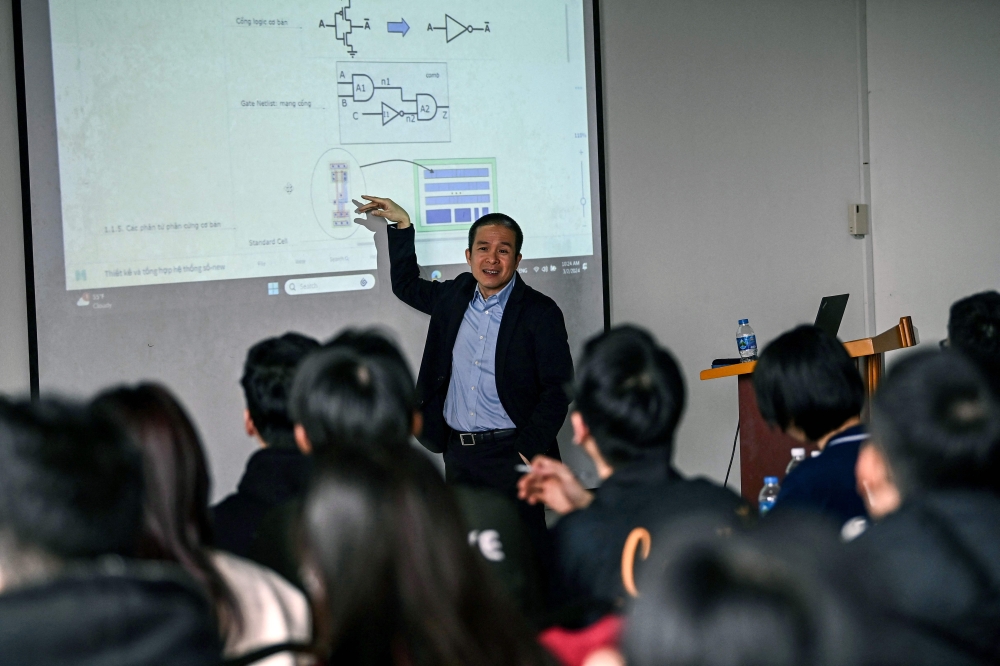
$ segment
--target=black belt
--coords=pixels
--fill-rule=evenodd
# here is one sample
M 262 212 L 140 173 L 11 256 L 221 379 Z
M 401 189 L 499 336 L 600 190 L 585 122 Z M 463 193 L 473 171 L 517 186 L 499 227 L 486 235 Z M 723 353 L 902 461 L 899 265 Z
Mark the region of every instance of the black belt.
M 464 446 L 471 446 L 504 439 L 515 436 L 517 432 L 517 428 L 507 428 L 476 432 L 463 432 L 453 431 L 453 438 L 458 440 Z

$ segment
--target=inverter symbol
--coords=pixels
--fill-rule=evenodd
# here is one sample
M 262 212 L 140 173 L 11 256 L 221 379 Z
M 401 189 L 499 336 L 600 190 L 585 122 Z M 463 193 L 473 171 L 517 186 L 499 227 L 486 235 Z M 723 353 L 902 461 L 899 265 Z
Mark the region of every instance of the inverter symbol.
M 345 227 L 351 224 L 348 202 L 350 202 L 348 186 L 349 166 L 346 162 L 329 162 L 330 176 L 329 188 L 331 204 L 333 204 L 332 219 L 332 227 Z

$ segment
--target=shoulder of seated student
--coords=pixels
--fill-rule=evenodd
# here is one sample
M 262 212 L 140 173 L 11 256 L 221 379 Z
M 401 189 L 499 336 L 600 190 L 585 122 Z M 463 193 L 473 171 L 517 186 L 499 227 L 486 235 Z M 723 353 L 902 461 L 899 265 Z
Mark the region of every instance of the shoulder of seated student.
M 227 636 L 226 649 L 227 654 L 240 654 L 265 645 L 286 642 L 304 642 L 309 640 L 311 632 L 311 617 L 308 603 L 303 593 L 275 572 L 259 564 L 224 551 L 212 551 L 212 561 L 236 597 L 244 620 L 243 630 L 240 636 Z

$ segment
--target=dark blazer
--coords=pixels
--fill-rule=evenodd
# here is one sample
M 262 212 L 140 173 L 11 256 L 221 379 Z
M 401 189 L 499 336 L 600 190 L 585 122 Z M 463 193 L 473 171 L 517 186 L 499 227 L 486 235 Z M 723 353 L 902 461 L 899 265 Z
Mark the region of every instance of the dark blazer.
M 562 312 L 553 300 L 528 286 L 515 274 L 516 281 L 506 305 L 498 334 L 496 357 L 496 383 L 501 404 L 518 429 L 515 449 L 529 458 L 537 454 L 557 452 L 556 436 L 566 417 L 569 400 L 564 386 L 573 378 L 573 366 Z M 463 273 L 453 280 L 436 282 L 421 279 L 414 247 L 414 230 L 412 226 L 401 231 L 390 226 L 388 233 L 393 293 L 404 302 L 431 317 L 417 382 L 424 419 L 422 442 L 431 451 L 444 452 L 451 431 L 444 418 L 443 410 L 451 375 L 453 349 L 464 314 L 474 294 L 477 282 L 471 273 Z

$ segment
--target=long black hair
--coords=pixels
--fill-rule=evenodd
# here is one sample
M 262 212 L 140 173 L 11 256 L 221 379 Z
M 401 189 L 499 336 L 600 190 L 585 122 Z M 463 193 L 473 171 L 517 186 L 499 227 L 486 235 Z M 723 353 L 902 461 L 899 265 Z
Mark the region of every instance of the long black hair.
M 343 451 L 319 473 L 306 503 L 303 519 L 306 581 L 314 603 L 318 642 L 328 663 L 387 665 L 406 663 L 415 666 L 533 666 L 548 662 L 520 615 L 498 591 L 469 546 L 458 508 L 449 490 L 432 469 L 416 464 L 416 451 L 389 464 L 357 451 Z
M 134 387 L 119 387 L 100 394 L 94 401 L 94 408 L 110 416 L 124 429 L 143 453 L 146 487 L 144 524 L 137 553 L 140 558 L 172 561 L 178 563 L 204 587 L 215 607 L 223 635 L 242 630 L 242 618 L 235 596 L 211 560 L 208 548 L 212 541 L 211 518 L 209 512 L 210 480 L 205 454 L 195 427 L 181 405 L 165 387 L 145 382 Z

